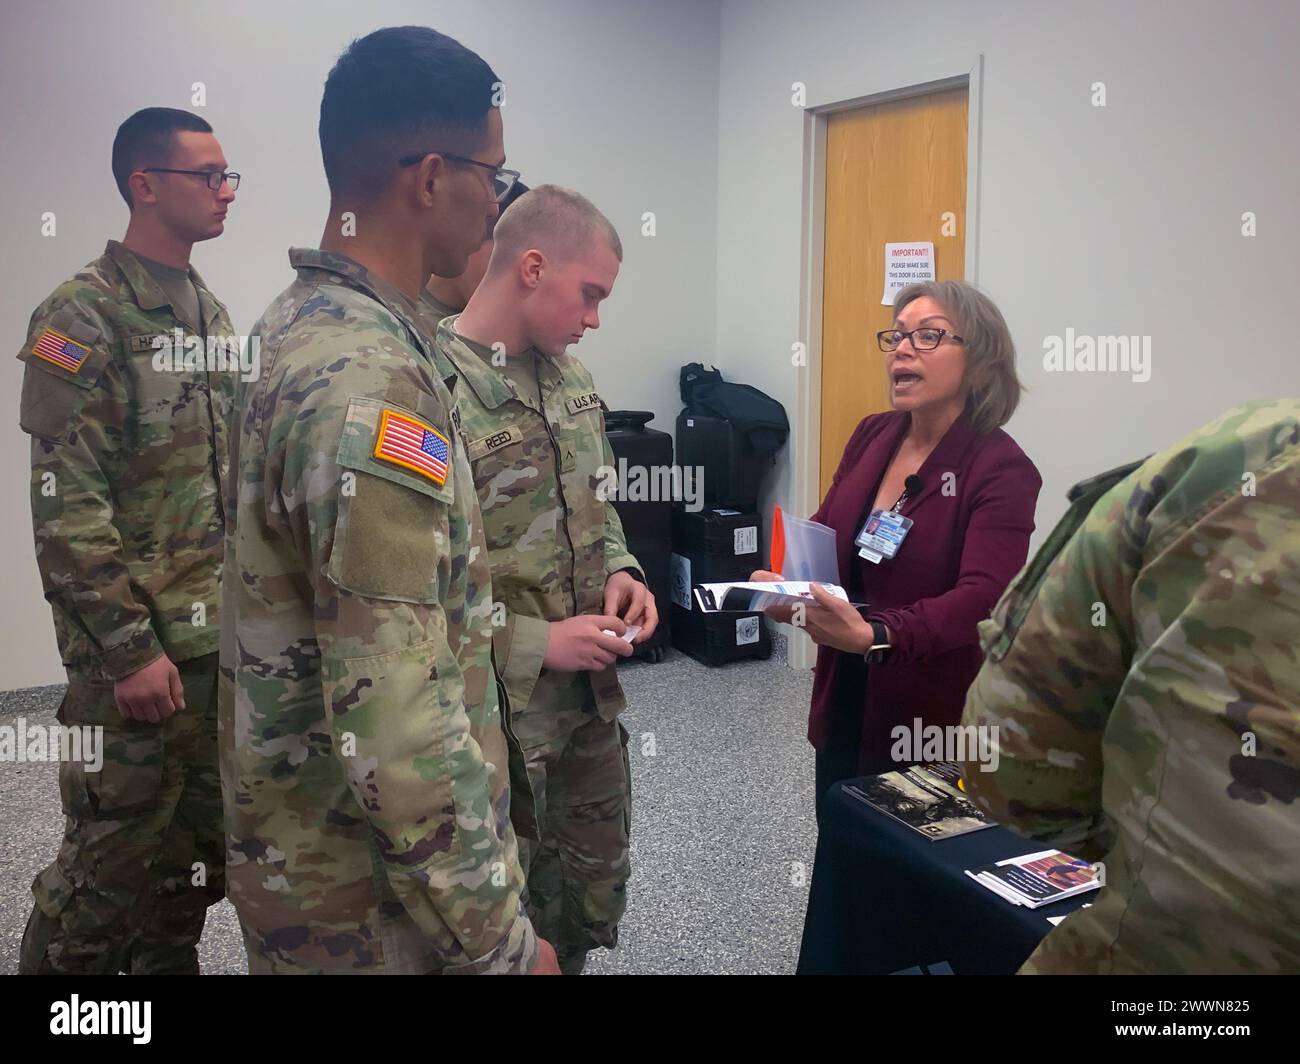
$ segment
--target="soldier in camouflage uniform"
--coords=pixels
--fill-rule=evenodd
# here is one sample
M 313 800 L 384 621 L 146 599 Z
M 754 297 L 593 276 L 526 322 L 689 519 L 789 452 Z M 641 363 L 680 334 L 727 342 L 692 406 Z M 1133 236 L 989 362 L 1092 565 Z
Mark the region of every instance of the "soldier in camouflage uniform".
M 966 780 L 974 799 L 994 816 L 1027 835 L 1104 866 L 1104 885 L 1092 902 L 1051 931 L 1021 970 L 1026 973 L 1297 973 L 1300 965 L 1300 669 L 1296 662 L 1300 583 L 1300 400 L 1239 406 L 1154 458 L 1075 488 L 1071 511 L 980 628 L 988 659 L 970 691 L 962 723 L 997 726 L 1002 760 L 993 774 L 968 765 Z
M 495 75 L 477 56 L 432 30 L 406 27 L 376 32 L 353 43 L 329 75 L 321 115 L 322 145 L 332 196 L 327 249 L 289 252 L 299 277 L 269 308 L 254 330 L 262 339 L 263 377 L 239 392 L 240 427 L 232 458 L 220 707 L 222 776 L 227 819 L 229 894 L 241 921 L 252 973 L 521 973 L 555 966 L 522 907 L 524 878 L 510 821 L 509 756 L 492 668 L 490 571 L 467 456 L 453 425 L 446 367 L 416 327 L 414 300 L 427 279 L 421 260 L 456 268 L 476 248 L 495 205 L 490 177 L 477 167 L 453 168 L 427 149 L 410 168 L 396 161 L 431 144 L 481 157 L 488 174 L 504 160 L 499 112 L 489 106 Z M 367 198 L 364 165 L 391 158 L 382 193 Z M 477 114 L 478 134 L 447 119 L 452 105 Z M 345 212 L 363 219 L 356 236 L 346 235 Z M 466 84 L 447 86 L 455 66 Z M 427 91 L 439 67 L 441 92 Z
M 499 610 L 495 653 L 511 708 L 512 725 L 524 749 L 540 841 L 523 843 L 528 871 L 529 910 L 540 933 L 554 942 L 563 972 L 580 973 L 590 948 L 615 946 L 629 872 L 630 784 L 626 731 L 616 719 L 626 702 L 612 662 L 631 653 L 624 625 L 639 624 L 638 643 L 655 630 L 655 604 L 626 545 L 603 471 L 613 467 L 600 400 L 588 371 L 564 349 L 587 328 L 597 328 L 596 306 L 612 289 L 622 250 L 612 226 L 587 200 L 566 190 L 544 185 L 521 198 L 499 221 L 489 271 L 462 314 L 438 323 L 438 312 L 423 302 L 424 323 L 459 376 L 456 392 L 459 416 L 482 508 Z M 502 337 L 495 359 L 489 340 Z
M 220 562 L 224 517 L 219 485 L 229 452 L 227 428 L 238 368 L 224 361 L 233 332 L 224 308 L 187 264 L 192 243 L 220 235 L 235 183 L 208 123 L 185 112 L 157 108 L 139 112 L 120 127 L 114 146 L 114 174 L 132 212 L 126 236 L 48 297 L 34 313 L 20 358 L 26 362 L 19 423 L 31 435 L 32 507 L 37 560 L 69 683 L 57 716 L 62 725 L 103 727 L 104 763 L 98 773 L 79 762 L 61 762 L 59 774 L 66 833 L 58 857 L 32 885 L 36 903 L 22 941 L 20 972 L 198 974 L 197 947 L 208 907 L 224 896 L 222 811 L 216 752 L 216 696 Z M 207 358 L 209 339 L 220 341 L 219 358 Z

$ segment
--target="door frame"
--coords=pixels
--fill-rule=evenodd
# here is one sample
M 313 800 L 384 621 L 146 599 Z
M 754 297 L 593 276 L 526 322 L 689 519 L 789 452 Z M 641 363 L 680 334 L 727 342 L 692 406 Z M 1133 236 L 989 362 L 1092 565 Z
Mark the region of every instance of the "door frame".
M 920 83 L 882 88 L 869 85 L 860 95 L 805 109 L 803 137 L 803 182 L 799 317 L 801 335 L 806 338 L 807 372 L 799 375 L 794 432 L 792 502 L 794 511 L 801 516 L 813 513 L 820 504 L 821 330 L 823 293 L 826 149 L 828 117 L 837 112 L 965 87 L 968 93 L 967 187 L 966 192 L 964 278 L 978 284 L 982 110 L 983 53 L 978 53 L 969 69 Z M 814 644 L 803 632 L 791 627 L 787 661 L 791 668 L 811 669 L 816 657 Z

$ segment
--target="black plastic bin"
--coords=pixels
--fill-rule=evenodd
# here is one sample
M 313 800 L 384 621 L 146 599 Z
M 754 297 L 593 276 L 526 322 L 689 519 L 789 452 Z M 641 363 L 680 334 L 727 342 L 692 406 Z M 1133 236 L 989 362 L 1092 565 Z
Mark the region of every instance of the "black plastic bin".
M 674 603 L 671 608 L 673 646 L 707 666 L 718 666 L 741 659 L 768 659 L 772 653 L 771 637 L 761 613 L 723 613 L 703 614 L 697 609 L 687 611 Z
M 728 507 L 714 507 L 693 513 L 680 506 L 673 508 L 672 598 L 672 645 L 707 665 L 718 665 L 745 658 L 769 658 L 771 653 L 771 638 L 761 613 L 701 613 L 690 589 L 696 584 L 747 580 L 753 570 L 767 567 L 761 556 L 761 517 L 756 513 L 743 513 Z
M 761 481 L 766 471 L 772 467 L 771 459 L 758 456 L 746 443 L 738 428 L 731 421 L 718 417 L 698 415 L 684 410 L 678 416 L 676 430 L 678 460 L 683 467 L 697 467 L 701 470 L 704 504 L 736 507 L 744 512 L 757 509 Z
M 636 648 L 637 657 L 654 662 L 661 661 L 670 642 L 670 561 L 673 508 L 671 498 L 661 497 L 633 501 L 623 498 L 627 486 L 620 481 L 619 489 L 611 498 L 621 521 L 628 547 L 641 564 L 649 587 L 655 598 L 659 616 L 658 628 L 651 638 Z M 606 430 L 617 468 L 656 470 L 670 470 L 673 464 L 673 439 L 668 433 L 645 427 L 655 416 L 651 411 L 619 411 L 606 412 Z M 667 479 L 657 475 L 654 480 L 662 485 Z

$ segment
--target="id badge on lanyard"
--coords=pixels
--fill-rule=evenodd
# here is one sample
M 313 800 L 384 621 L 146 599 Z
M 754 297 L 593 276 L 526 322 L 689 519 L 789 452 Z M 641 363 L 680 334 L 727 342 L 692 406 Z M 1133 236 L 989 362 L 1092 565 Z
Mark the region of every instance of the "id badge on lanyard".
M 902 516 L 898 511 L 906 497 L 905 493 L 891 510 L 875 510 L 869 516 L 854 541 L 859 548 L 859 556 L 875 564 L 896 556 L 913 524 L 912 519 Z

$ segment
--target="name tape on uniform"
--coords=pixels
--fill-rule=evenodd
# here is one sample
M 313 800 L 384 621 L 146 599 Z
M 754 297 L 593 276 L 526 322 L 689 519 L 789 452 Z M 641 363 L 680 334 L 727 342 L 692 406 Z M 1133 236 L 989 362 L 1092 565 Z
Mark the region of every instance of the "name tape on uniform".
M 471 442 L 468 447 L 469 458 L 473 461 L 513 443 L 522 443 L 523 435 L 519 427 L 514 424 L 505 428 Z
M 426 477 L 440 487 L 445 485 L 449 475 L 450 449 L 448 438 L 436 429 L 411 416 L 386 407 L 383 411 L 374 452 L 375 457 L 398 465 Z
M 593 392 L 570 399 L 566 403 L 566 410 L 572 415 L 601 406 L 598 392 Z

